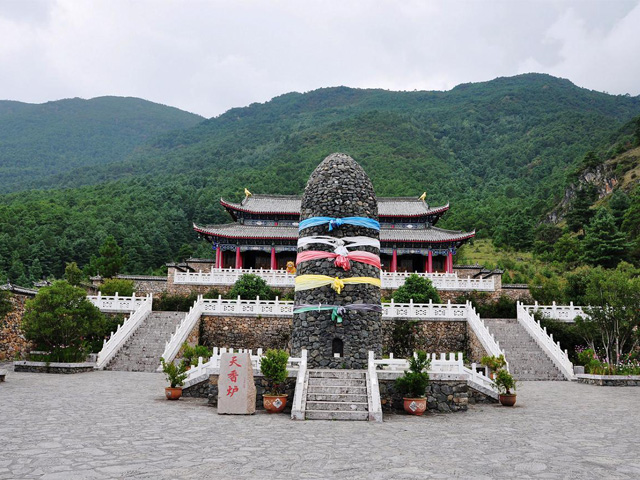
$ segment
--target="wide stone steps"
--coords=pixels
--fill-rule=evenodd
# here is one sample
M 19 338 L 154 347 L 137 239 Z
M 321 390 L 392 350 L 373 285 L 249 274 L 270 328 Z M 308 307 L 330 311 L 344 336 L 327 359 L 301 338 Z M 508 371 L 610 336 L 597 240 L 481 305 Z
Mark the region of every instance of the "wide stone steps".
M 524 328 L 518 323 L 517 319 L 492 319 L 484 318 L 484 322 L 489 330 L 495 337 L 504 351 L 506 359 L 509 363 L 510 371 L 516 380 L 565 380 L 565 378 L 553 362 Z
M 109 363 L 106 369 L 110 370 L 155 372 L 160 363 L 160 358 L 164 350 L 166 342 L 169 340 L 177 325 L 185 316 L 185 312 L 151 312 L 141 325 Z
M 366 380 L 366 372 L 362 370 L 336 370 L 309 370 L 306 398 L 305 418 L 311 420 L 368 420 L 369 416 L 368 409 L 368 400 Z

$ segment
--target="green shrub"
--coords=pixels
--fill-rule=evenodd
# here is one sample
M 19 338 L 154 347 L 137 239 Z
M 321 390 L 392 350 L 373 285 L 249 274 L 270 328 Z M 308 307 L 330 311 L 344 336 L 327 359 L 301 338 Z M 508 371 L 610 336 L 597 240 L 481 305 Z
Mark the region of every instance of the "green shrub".
M 8 291 L 4 290 L 0 290 L 0 319 L 3 319 L 7 314 L 13 310 L 13 305 L 11 301 L 12 294 Z
M 180 295 L 169 295 L 165 292 L 153 298 L 153 311 L 180 311 L 187 312 L 193 305 L 197 298 L 197 294 L 193 293 L 188 296 Z
M 86 292 L 82 289 L 71 285 L 63 280 L 55 282 L 52 286 L 41 288 L 35 298 L 27 301 L 22 324 L 22 329 L 26 338 L 34 343 L 37 350 L 43 350 L 49 352 L 48 361 L 67 362 L 84 361 L 89 350 L 88 339 L 103 334 L 105 320 L 103 314 L 86 297 Z
M 496 356 L 486 356 L 482 357 L 481 362 L 482 365 L 487 366 L 491 370 L 495 372 L 502 368 L 506 365 L 506 361 L 504 355 L 500 354 L 502 355 Z
M 198 366 L 199 357 L 203 357 L 203 362 L 208 362 L 212 354 L 212 352 L 208 347 L 201 345 L 190 346 L 186 341 L 183 345 L 182 359 L 187 366 Z
M 396 379 L 395 386 L 397 391 L 405 397 L 410 398 L 421 398 L 425 396 L 427 385 L 428 387 L 429 375 L 427 371 L 430 365 L 430 360 L 425 352 L 421 350 L 416 352 L 416 356 L 412 356 L 408 358 L 409 364 L 409 371 L 405 373 L 402 377 Z
M 283 393 L 285 389 L 285 382 L 288 376 L 287 365 L 289 355 L 285 350 L 269 349 L 265 353 L 261 360 L 260 367 L 262 373 L 267 383 L 267 387 L 265 392 L 269 395 L 278 395 Z
M 415 303 L 428 303 L 430 299 L 435 303 L 440 303 L 441 301 L 440 297 L 437 291 L 433 286 L 431 281 L 428 279 L 415 274 L 411 274 L 406 278 L 405 283 L 394 292 L 392 297 L 395 302 L 402 303 L 409 303 L 411 299 Z
M 106 279 L 100 287 L 99 289 L 102 295 L 109 296 L 114 296 L 117 292 L 119 296 L 124 296 L 129 297 L 134 294 L 134 282 L 131 280 L 120 279 L 116 278 Z
M 245 274 L 240 276 L 237 281 L 228 293 L 228 298 L 233 299 L 239 297 L 242 299 L 255 300 L 259 295 L 260 299 L 269 300 L 275 299 L 277 292 L 272 289 L 267 285 L 266 281 L 257 275 L 251 274 Z

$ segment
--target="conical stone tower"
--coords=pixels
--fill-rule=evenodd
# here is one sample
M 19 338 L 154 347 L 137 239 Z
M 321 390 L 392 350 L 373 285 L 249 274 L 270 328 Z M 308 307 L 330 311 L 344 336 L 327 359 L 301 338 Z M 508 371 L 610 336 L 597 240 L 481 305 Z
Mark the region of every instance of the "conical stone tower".
M 307 348 L 309 368 L 366 368 L 369 349 L 374 351 L 377 358 L 381 356 L 382 350 L 380 279 L 380 267 L 358 261 L 351 261 L 349 270 L 336 266 L 334 258 L 322 258 L 299 262 L 296 281 L 295 306 L 308 309 L 301 313 L 294 313 L 292 337 L 292 355 L 299 355 L 302 348 Z M 300 221 L 322 217 L 341 219 L 356 217 L 374 220 L 377 224 L 378 216 L 377 201 L 371 181 L 360 165 L 346 154 L 334 153 L 325 158 L 310 176 L 302 199 Z M 349 253 L 366 252 L 379 263 L 379 229 L 368 226 L 355 225 L 347 221 L 341 225 L 327 223 L 299 230 L 298 254 L 305 251 L 336 252 L 336 246 L 343 242 L 349 246 Z M 318 275 L 341 279 L 353 279 L 351 283 L 347 280 L 339 294 L 331 284 L 298 291 L 298 281 L 309 275 Z M 312 306 L 324 306 L 345 307 L 338 319 L 335 310 L 313 310 Z M 350 243 L 353 237 L 359 237 L 360 242 Z M 324 238 L 316 244 L 319 235 Z

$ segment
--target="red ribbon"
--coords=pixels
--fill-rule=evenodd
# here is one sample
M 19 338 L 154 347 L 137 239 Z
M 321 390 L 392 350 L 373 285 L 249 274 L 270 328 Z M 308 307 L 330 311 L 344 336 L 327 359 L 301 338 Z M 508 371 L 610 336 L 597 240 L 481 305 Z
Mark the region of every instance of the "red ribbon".
M 298 253 L 296 261 L 296 265 L 298 265 L 302 262 L 307 261 L 328 258 L 335 258 L 334 264 L 337 267 L 343 268 L 347 272 L 351 267 L 350 262 L 351 260 L 372 265 L 381 269 L 380 256 L 367 252 L 359 251 L 349 252 L 348 256 L 338 254 L 334 252 L 315 251 L 310 250 Z

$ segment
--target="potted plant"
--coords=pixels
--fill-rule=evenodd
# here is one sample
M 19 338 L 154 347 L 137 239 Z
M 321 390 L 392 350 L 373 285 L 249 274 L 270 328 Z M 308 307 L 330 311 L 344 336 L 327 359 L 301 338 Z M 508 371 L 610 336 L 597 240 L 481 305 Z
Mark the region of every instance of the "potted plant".
M 265 353 L 260 362 L 260 369 L 266 382 L 266 389 L 263 395 L 263 404 L 265 409 L 270 413 L 278 413 L 283 411 L 286 405 L 288 395 L 284 393 L 285 389 L 285 383 L 288 375 L 287 366 L 289 355 L 285 350 L 269 349 Z
M 490 378 L 494 378 L 496 372 L 501 369 L 506 365 L 506 361 L 504 355 L 500 354 L 502 355 L 496 356 L 483 356 L 480 363 L 490 369 Z
M 397 391 L 403 395 L 404 409 L 407 413 L 420 416 L 425 412 L 427 407 L 425 394 L 429 379 L 428 369 L 430 364 L 430 360 L 425 352 L 420 350 L 415 353 L 413 357 L 409 358 L 409 371 L 396 380 L 395 386 Z
M 182 395 L 182 385 L 187 377 L 186 368 L 186 364 L 184 361 L 177 365 L 172 362 L 165 362 L 164 358 L 161 358 L 162 370 L 171 386 L 165 388 L 165 395 L 168 400 L 178 400 Z
M 504 406 L 513 406 L 516 402 L 516 394 L 511 392 L 511 390 L 515 390 L 516 386 L 516 382 L 512 375 L 506 369 L 501 369 L 496 372 L 494 383 L 499 393 L 499 401 Z

